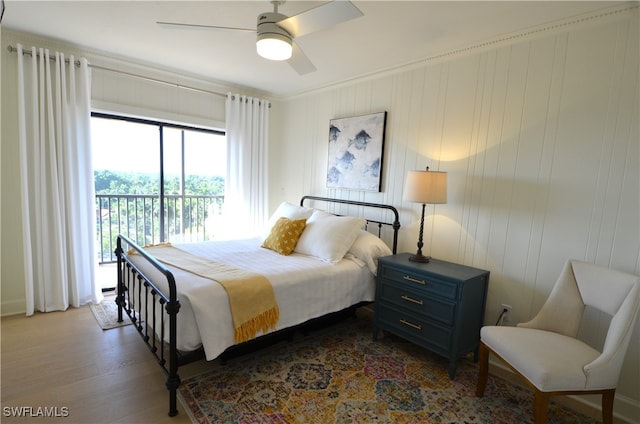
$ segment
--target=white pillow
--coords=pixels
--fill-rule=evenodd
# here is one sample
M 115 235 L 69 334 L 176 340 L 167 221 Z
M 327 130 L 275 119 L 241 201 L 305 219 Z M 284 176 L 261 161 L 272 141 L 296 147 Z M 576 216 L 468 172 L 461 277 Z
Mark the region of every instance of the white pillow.
M 357 237 L 348 252 L 365 263 L 373 274 L 377 276 L 377 261 L 378 257 L 392 255 L 392 251 L 380 238 L 365 230 L 359 230 Z
M 268 221 L 262 235 L 263 242 L 269 235 L 273 227 L 280 217 L 285 217 L 293 220 L 302 219 L 306 219 L 310 218 L 314 211 L 314 209 L 295 205 L 285 201 L 281 203 L 274 213 L 272 215 Z
M 340 261 L 345 255 L 355 240 L 359 231 L 366 223 L 365 219 L 345 216 L 338 216 L 322 211 L 316 210 L 307 221 L 307 224 L 298 242 L 294 251 L 303 254 L 316 257 L 326 262 L 335 263 Z

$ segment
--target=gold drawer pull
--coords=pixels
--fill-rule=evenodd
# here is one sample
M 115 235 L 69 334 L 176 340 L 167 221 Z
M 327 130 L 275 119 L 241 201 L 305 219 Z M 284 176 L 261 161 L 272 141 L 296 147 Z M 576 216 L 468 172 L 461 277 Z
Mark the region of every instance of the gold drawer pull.
M 401 323 L 413 328 L 417 330 L 421 330 L 422 328 L 422 326 L 420 325 L 414 324 L 403 319 L 400 320 Z
M 406 295 L 402 295 L 401 297 L 402 299 L 419 305 L 423 305 L 423 300 L 420 300 L 414 299 Z
M 415 278 L 405 275 L 403 278 L 408 281 L 424 285 L 426 285 L 426 281 L 422 280 L 415 279 Z

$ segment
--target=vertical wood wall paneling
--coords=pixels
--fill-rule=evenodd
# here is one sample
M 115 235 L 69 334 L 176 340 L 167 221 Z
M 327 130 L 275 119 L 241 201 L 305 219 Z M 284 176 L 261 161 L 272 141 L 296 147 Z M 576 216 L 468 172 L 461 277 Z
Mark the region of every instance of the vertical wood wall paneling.
M 461 261 L 471 264 L 475 264 L 474 258 L 479 247 L 476 242 L 478 233 L 482 197 L 482 185 L 484 178 L 478 171 L 482 169 L 485 158 L 485 150 L 479 136 L 484 108 L 486 104 L 486 95 L 490 92 L 486 91 L 487 79 L 487 71 L 492 55 L 486 53 L 479 56 L 475 78 L 475 89 L 472 97 L 468 100 L 473 106 L 472 113 L 469 117 L 470 126 L 469 130 L 467 155 L 470 159 L 467 163 L 466 177 L 464 183 L 464 204 L 468 205 L 463 213 L 461 229 L 460 234 L 460 239 L 457 256 Z
M 391 105 L 387 123 L 389 128 L 388 147 L 391 147 L 391 158 L 392 167 L 389 171 L 395 174 L 393 197 L 391 201 L 400 206 L 400 219 L 404 230 L 399 234 L 399 238 L 409 244 L 410 248 L 404 249 L 416 253 L 421 209 L 421 205 L 403 201 L 404 182 L 408 171 L 420 169 L 428 165 L 433 167 L 433 158 L 428 154 L 429 140 L 410 139 L 409 127 L 412 123 L 410 119 L 411 95 L 413 88 L 412 84 L 413 79 L 407 76 L 410 71 L 391 76 L 393 91 L 393 104 Z M 428 223 L 425 221 L 425 233 L 423 253 L 428 255 L 431 250 L 430 236 Z M 416 95 L 423 95 L 423 93 L 416 93 Z

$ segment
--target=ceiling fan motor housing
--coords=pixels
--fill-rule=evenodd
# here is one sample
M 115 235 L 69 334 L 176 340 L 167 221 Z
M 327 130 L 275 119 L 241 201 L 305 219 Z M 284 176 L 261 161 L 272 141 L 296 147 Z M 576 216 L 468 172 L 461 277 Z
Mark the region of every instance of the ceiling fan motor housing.
M 257 19 L 257 45 L 258 53 L 262 56 L 264 56 L 260 49 L 261 42 L 267 42 L 267 40 L 278 40 L 285 43 L 289 46 L 288 53 L 285 51 L 281 57 L 268 57 L 269 59 L 276 60 L 287 60 L 291 55 L 292 36 L 283 28 L 277 25 L 278 22 L 288 17 L 284 15 L 276 12 L 266 12 L 260 14 Z

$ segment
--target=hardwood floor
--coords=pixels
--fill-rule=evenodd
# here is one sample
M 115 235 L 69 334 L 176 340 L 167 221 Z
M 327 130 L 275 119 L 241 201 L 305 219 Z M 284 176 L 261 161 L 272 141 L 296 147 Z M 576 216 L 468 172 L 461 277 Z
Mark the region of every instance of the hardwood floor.
M 99 327 L 88 306 L 63 312 L 39 313 L 31 317 L 21 315 L 1 318 L 1 401 L 0 422 L 5 423 L 49 422 L 80 423 L 191 423 L 180 403 L 178 417 L 168 417 L 168 393 L 164 385 L 164 374 L 147 350 L 134 328 L 129 326 L 104 331 Z M 39 408 L 57 407 L 58 415 L 69 415 L 63 418 L 23 417 L 10 416 L 12 407 L 36 416 Z M 181 376 L 186 377 L 202 372 L 217 364 L 200 361 L 181 369 Z M 21 407 L 32 407 L 30 412 Z

